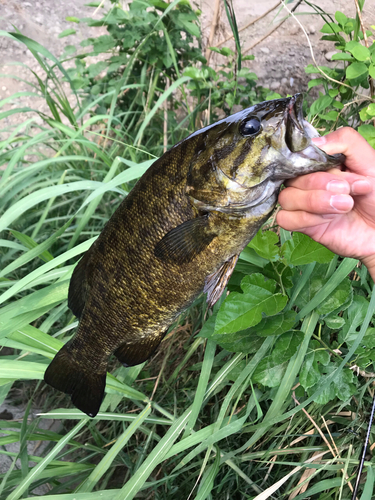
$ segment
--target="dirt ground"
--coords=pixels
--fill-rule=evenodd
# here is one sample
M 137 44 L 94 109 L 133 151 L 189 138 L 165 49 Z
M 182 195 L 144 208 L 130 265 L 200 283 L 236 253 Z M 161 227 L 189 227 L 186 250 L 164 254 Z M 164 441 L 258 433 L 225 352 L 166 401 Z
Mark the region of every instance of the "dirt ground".
M 83 23 L 78 24 L 66 21 L 67 16 L 100 18 L 101 12 L 95 13 L 92 7 L 85 6 L 88 0 L 63 0 L 65 2 L 11 0 L 0 0 L 0 30 L 13 31 L 15 27 L 25 35 L 39 42 L 58 58 L 62 54 L 66 45 L 78 45 L 80 41 L 91 36 L 98 36 L 105 33 L 104 28 L 91 28 Z M 282 94 L 293 93 L 306 90 L 308 79 L 304 71 L 306 64 L 313 63 L 307 39 L 295 19 L 287 19 L 276 31 L 247 53 L 255 55 L 255 60 L 246 63 L 258 76 L 260 84 Z M 29 90 L 27 83 L 32 76 L 26 66 L 38 72 L 39 66 L 30 52 L 26 50 L 22 44 L 0 35 L 0 100 L 19 92 Z M 334 48 L 332 43 L 320 41 L 321 18 L 310 8 L 303 4 L 297 8 L 296 12 L 312 43 L 318 64 L 328 64 Z M 271 31 L 285 18 L 286 10 L 279 7 L 241 33 L 242 46 L 245 50 Z M 249 0 L 232 0 L 240 29 L 278 4 L 277 0 L 263 0 L 259 2 L 249 2 Z M 355 17 L 355 0 L 316 0 L 316 5 L 333 15 L 337 9 L 343 11 L 347 16 Z M 207 45 L 214 10 L 215 0 L 194 0 L 194 5 L 202 10 L 203 44 Z M 46 107 L 44 99 L 22 97 L 11 101 L 10 107 L 30 106 L 43 112 Z M 215 45 L 227 37 L 229 30 L 224 8 L 221 3 L 219 21 L 213 45 Z M 367 27 L 375 23 L 375 0 L 366 0 L 364 12 L 364 17 Z M 68 37 L 58 38 L 59 33 L 68 28 L 76 29 L 76 34 Z M 10 125 L 21 118 L 18 114 L 5 119 L 5 125 Z M 222 46 L 233 46 L 233 41 L 228 41 Z M 8 75 L 15 75 L 18 80 L 11 79 Z M 288 5 L 293 8 L 294 2 Z M 65 89 L 69 93 L 68 84 Z

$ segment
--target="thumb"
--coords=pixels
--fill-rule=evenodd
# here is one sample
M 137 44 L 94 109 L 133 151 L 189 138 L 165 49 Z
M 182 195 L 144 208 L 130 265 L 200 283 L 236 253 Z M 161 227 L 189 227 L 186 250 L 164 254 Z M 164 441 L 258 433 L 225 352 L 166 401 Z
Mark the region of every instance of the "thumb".
M 312 139 L 313 143 L 319 148 L 323 150 L 328 154 L 334 154 L 341 153 L 346 156 L 345 165 L 349 170 L 360 175 L 375 177 L 375 151 L 361 135 L 353 129 L 349 127 L 345 127 L 331 133 L 322 137 Z

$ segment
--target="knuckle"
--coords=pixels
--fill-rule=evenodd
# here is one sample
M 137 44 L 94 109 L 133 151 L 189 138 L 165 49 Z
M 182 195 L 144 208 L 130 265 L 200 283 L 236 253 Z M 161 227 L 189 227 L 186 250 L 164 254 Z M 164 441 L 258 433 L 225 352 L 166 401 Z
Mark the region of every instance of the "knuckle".
M 306 193 L 305 199 L 306 207 L 309 212 L 315 212 L 317 207 L 316 206 L 316 194 L 314 191 L 310 191 Z

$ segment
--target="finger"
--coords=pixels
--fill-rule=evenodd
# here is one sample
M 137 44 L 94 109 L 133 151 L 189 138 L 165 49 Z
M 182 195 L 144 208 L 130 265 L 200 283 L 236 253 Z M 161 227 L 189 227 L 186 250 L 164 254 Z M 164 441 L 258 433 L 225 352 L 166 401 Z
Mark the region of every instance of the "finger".
M 341 153 L 346 156 L 345 165 L 352 171 L 358 174 L 366 176 L 375 176 L 375 151 L 361 135 L 353 129 L 349 127 L 344 127 L 329 134 L 323 137 L 312 139 L 314 144 L 329 154 L 334 154 Z
M 333 192 L 344 194 L 359 195 L 363 195 L 371 193 L 373 189 L 372 182 L 366 177 L 349 172 L 343 172 L 337 169 L 333 169 L 327 172 L 318 172 L 298 177 L 290 180 L 285 183 L 285 185 L 305 190 L 327 190 Z
M 322 190 L 303 190 L 292 187 L 289 187 L 280 192 L 278 200 L 282 208 L 282 209 L 290 211 L 304 211 L 316 214 L 328 214 L 347 213 L 353 208 L 354 202 L 353 198 L 347 194 L 338 194 Z
M 280 210 L 277 214 L 276 219 L 277 224 L 286 230 L 291 231 L 299 231 L 309 233 L 308 229 L 315 228 L 322 225 L 329 223 L 331 219 L 338 216 L 336 215 L 324 216 L 311 213 L 303 211 L 294 211 L 292 212 L 284 210 Z
M 350 184 L 344 179 L 342 179 L 338 176 L 336 170 L 334 173 L 328 172 L 318 172 L 297 177 L 289 180 L 285 185 L 303 190 L 328 190 L 344 194 L 350 194 Z

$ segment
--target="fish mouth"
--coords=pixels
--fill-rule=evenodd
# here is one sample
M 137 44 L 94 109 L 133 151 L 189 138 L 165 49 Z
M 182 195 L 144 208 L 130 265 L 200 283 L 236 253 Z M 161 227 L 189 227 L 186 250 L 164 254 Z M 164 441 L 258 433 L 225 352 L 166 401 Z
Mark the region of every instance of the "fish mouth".
M 319 134 L 314 127 L 305 120 L 303 114 L 303 99 L 302 94 L 299 93 L 291 97 L 285 111 L 284 120 L 286 127 L 285 142 L 292 153 L 299 152 L 307 148 L 311 143 L 311 139 L 314 137 L 319 137 Z

